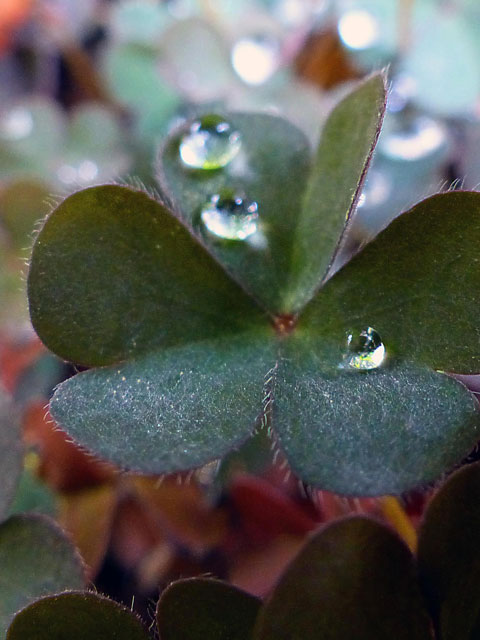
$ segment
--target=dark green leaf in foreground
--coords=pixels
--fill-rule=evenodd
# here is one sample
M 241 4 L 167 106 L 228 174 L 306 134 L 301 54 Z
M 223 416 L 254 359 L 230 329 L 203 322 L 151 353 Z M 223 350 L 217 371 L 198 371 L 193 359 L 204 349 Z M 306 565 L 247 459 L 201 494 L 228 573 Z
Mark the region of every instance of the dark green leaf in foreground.
M 297 312 L 310 298 L 330 265 L 346 219 L 353 209 L 378 134 L 385 103 L 384 76 L 377 75 L 365 82 L 336 108 L 326 124 L 313 167 L 309 145 L 302 133 L 286 121 L 263 114 L 228 114 L 225 119 L 240 136 L 240 151 L 233 160 L 217 170 L 191 169 L 182 162 L 179 149 L 190 125 L 186 125 L 172 136 L 162 151 L 159 167 L 159 180 L 162 187 L 172 198 L 179 210 L 178 215 L 189 223 L 196 233 L 200 233 L 210 250 L 236 279 L 271 312 Z M 200 221 L 201 210 L 212 196 L 229 192 L 258 204 L 258 231 L 243 241 L 221 239 Z
M 430 622 L 426 613 L 416 579 L 413 558 L 404 543 L 386 528 L 367 518 L 352 518 L 334 523 L 313 538 L 289 567 L 271 596 L 259 613 L 254 635 L 254 640 L 385 640 L 427 640 L 431 639 Z
M 466 467 L 455 473 L 445 484 L 431 502 L 426 513 L 419 540 L 418 559 L 421 581 L 436 624 L 442 640 L 473 640 L 480 637 L 480 559 L 478 551 L 480 528 L 480 465 L 478 463 Z
M 300 325 L 310 332 L 338 342 L 345 340 L 346 333 L 372 327 L 380 334 L 389 355 L 423 363 L 433 368 L 461 373 L 474 373 L 480 371 L 480 326 L 479 319 L 480 297 L 480 194 L 473 192 L 450 192 L 429 198 L 398 218 L 357 256 L 329 281 L 307 308 Z
M 3 636 L 14 614 L 20 609 L 39 597 L 68 589 L 80 589 L 84 587 L 85 580 L 83 563 L 74 548 L 54 522 L 42 516 L 21 516 L 13 516 L 0 525 L 0 632 Z M 33 638 L 26 634 L 25 638 Z
M 352 495 L 378 495 L 384 493 L 400 494 L 411 487 L 434 480 L 470 451 L 480 436 L 480 417 L 476 401 L 464 385 L 446 375 L 432 371 L 427 367 L 393 357 L 377 369 L 370 371 L 359 371 L 344 364 L 345 345 L 332 343 L 327 339 L 302 333 L 285 340 L 276 374 L 273 424 L 281 445 L 295 472 L 307 483 L 337 492 Z
M 376 74 L 363 83 L 335 108 L 324 127 L 312 171 L 303 200 L 303 207 L 296 217 L 297 222 L 290 267 L 291 272 L 283 308 L 287 311 L 299 311 L 312 296 L 334 260 L 341 236 L 346 231 L 357 202 L 380 130 L 385 108 L 386 95 L 385 78 L 384 74 Z
M 225 118 L 232 130 L 240 134 L 240 150 L 230 163 L 216 170 L 191 169 L 182 162 L 179 151 L 181 141 L 189 130 L 189 125 L 185 125 L 168 140 L 160 158 L 159 179 L 162 188 L 172 199 L 178 216 L 186 222 L 233 277 L 271 312 L 281 311 L 282 307 L 282 291 L 289 268 L 292 240 L 310 167 L 311 153 L 308 141 L 302 132 L 285 120 L 265 114 L 228 114 Z M 244 240 L 226 239 L 210 231 L 201 220 L 201 208 L 217 194 L 226 197 L 239 196 L 258 205 L 258 230 Z
M 221 456 L 247 439 L 253 430 L 257 416 L 262 412 L 264 377 L 275 362 L 274 342 L 264 333 L 244 334 L 155 351 L 123 364 L 86 371 L 60 385 L 51 402 L 51 414 L 75 440 L 98 455 L 125 467 L 149 473 L 163 473 L 196 467 Z
M 200 340 L 219 335 L 232 334 L 252 324 L 265 323 L 263 316 L 255 305 L 229 278 L 180 223 L 160 204 L 144 194 L 125 187 L 104 186 L 83 190 L 67 198 L 48 218 L 34 246 L 28 281 L 31 318 L 37 333 L 49 348 L 62 357 L 81 364 L 100 365 L 122 360 L 158 347 Z
M 17 614 L 7 633 L 7 640 L 77 640 L 148 640 L 149 636 L 145 628 L 137 616 L 128 609 L 121 605 L 97 594 L 86 592 L 70 592 L 43 598 L 28 606 Z
M 157 611 L 157 623 L 162 640 L 242 640 L 249 640 L 252 636 L 255 620 L 261 604 L 260 600 L 230 585 L 216 580 L 199 578 L 182 580 L 172 584 L 164 591 L 159 601 Z
M 6 393 L 0 387 L 0 519 L 4 517 L 14 497 L 22 469 L 23 449 L 21 439 L 19 420 L 14 410 L 11 402 Z

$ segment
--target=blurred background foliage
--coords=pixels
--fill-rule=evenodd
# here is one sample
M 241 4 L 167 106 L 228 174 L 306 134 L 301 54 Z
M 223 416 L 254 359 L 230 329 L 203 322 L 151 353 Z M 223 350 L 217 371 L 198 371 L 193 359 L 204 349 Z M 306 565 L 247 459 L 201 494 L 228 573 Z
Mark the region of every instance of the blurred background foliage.
M 155 186 L 153 167 L 159 143 L 173 127 L 197 114 L 218 110 L 261 111 L 282 115 L 303 129 L 314 146 L 327 114 L 357 79 L 388 65 L 390 89 L 385 123 L 358 207 L 349 242 L 338 266 L 402 211 L 429 194 L 445 189 L 478 188 L 480 175 L 480 7 L 477 0 L 51 0 L 1 0 L 0 5 L 0 379 L 21 412 L 26 453 L 24 470 L 12 512 L 35 511 L 55 516 L 81 550 L 97 588 L 130 605 L 135 593 L 137 611 L 151 617 L 157 594 L 171 579 L 211 573 L 258 595 L 265 595 L 304 542 L 305 536 L 321 523 L 351 512 L 372 513 L 392 523 L 413 549 L 416 543 L 416 526 L 432 491 L 428 487 L 398 499 L 349 499 L 305 488 L 290 474 L 286 464 L 262 431 L 237 452 L 194 473 L 162 478 L 142 478 L 120 472 L 77 448 L 52 422 L 45 407 L 55 385 L 73 373 L 70 367 L 45 351 L 30 328 L 23 284 L 24 265 L 37 223 L 59 199 L 81 187 L 115 181 Z M 474 391 L 480 388 L 476 377 L 466 380 Z

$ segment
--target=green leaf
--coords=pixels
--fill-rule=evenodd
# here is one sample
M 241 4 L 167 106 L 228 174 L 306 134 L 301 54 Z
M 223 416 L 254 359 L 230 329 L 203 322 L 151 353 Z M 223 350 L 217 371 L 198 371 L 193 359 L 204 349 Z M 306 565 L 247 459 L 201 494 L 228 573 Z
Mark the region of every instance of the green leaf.
M 26 465 L 21 476 L 14 499 L 8 512 L 9 515 L 27 512 L 31 512 L 42 513 L 49 516 L 54 517 L 57 511 L 56 501 L 56 497 L 52 490 Z
M 0 633 L 5 632 L 15 612 L 39 597 L 67 589 L 83 589 L 85 580 L 83 563 L 74 548 L 57 526 L 47 518 L 39 515 L 33 516 L 20 515 L 11 517 L 0 526 Z
M 284 120 L 265 114 L 228 114 L 224 118 L 241 137 L 240 152 L 223 169 L 213 170 L 191 169 L 184 165 L 178 153 L 182 138 L 189 130 L 191 122 L 182 127 L 169 138 L 161 153 L 158 176 L 162 189 L 172 197 L 178 215 L 208 247 L 210 251 L 236 280 L 269 310 L 274 312 L 282 310 L 282 292 L 289 266 L 292 241 L 310 165 L 310 150 L 308 141 L 302 132 Z M 200 219 L 201 209 L 216 194 L 238 196 L 258 205 L 259 229 L 246 240 L 225 240 L 208 231 Z
M 253 430 L 257 416 L 262 412 L 264 378 L 274 363 L 274 342 L 265 335 L 240 334 L 234 337 L 220 338 L 157 351 L 120 365 L 95 369 L 79 374 L 59 386 L 51 402 L 52 415 L 79 443 L 100 456 L 124 467 L 148 473 L 165 473 L 200 466 L 223 455 L 246 440 Z
M 20 426 L 18 417 L 8 396 L 0 386 L 0 468 L 1 472 L 0 479 L 0 519 L 4 517 L 14 498 L 22 469 L 23 457 L 23 447 L 22 447 Z
M 293 312 L 301 308 L 313 294 L 332 261 L 346 218 L 352 212 L 378 134 L 385 101 L 384 78 L 380 75 L 369 80 L 337 106 L 326 124 L 313 168 L 307 140 L 301 132 L 285 121 L 263 114 L 230 114 L 224 118 L 241 137 L 241 152 L 221 170 L 191 170 L 183 164 L 179 154 L 182 137 L 189 131 L 189 123 L 172 135 L 161 153 L 158 178 L 163 189 L 170 194 L 179 210 L 179 216 L 192 226 L 195 232 L 202 235 L 211 252 L 242 285 L 271 312 Z M 224 241 L 205 229 L 200 220 L 201 209 L 215 194 L 234 194 L 258 204 L 259 230 L 246 241 Z
M 456 463 L 473 448 L 480 435 L 480 416 L 475 399 L 463 385 L 452 378 L 411 362 L 388 356 L 384 365 L 375 370 L 363 371 L 351 368 L 344 360 L 346 346 L 322 336 L 305 334 L 284 341 L 275 379 L 273 411 L 273 425 L 281 445 L 294 471 L 306 482 L 324 489 L 351 495 L 378 495 L 388 493 L 397 494 L 423 483 L 430 482 Z
M 157 611 L 157 622 L 162 640 L 202 640 L 207 638 L 211 640 L 247 640 L 251 638 L 256 617 L 261 604 L 257 598 L 226 583 L 211 579 L 203 579 L 198 578 L 178 581 L 169 586 L 163 593 L 159 601 Z
M 34 245 L 28 280 L 31 319 L 37 332 L 49 348 L 63 358 L 86 365 L 103 365 L 122 360 L 155 348 L 231 334 L 255 324 L 266 324 L 263 316 L 253 303 L 228 277 L 179 222 L 160 204 L 145 194 L 117 186 L 103 186 L 83 190 L 67 198 L 48 218 Z
M 254 640 L 370 640 L 374 639 L 417 640 L 430 640 L 429 623 L 416 580 L 413 558 L 404 543 L 391 531 L 372 520 L 357 517 L 338 521 L 314 536 L 287 570 L 270 598 L 260 611 L 254 633 Z
M 311 298 L 330 268 L 351 220 L 379 133 L 384 114 L 386 97 L 385 76 L 377 73 L 349 95 L 334 109 L 323 130 L 312 171 L 303 200 L 303 206 L 298 218 L 291 259 L 291 272 L 283 308 L 287 311 L 298 311 Z
M 331 278 L 305 311 L 299 327 L 337 343 L 344 341 L 347 333 L 361 331 L 370 326 L 380 333 L 389 355 L 423 363 L 436 369 L 467 373 L 480 372 L 480 347 L 478 313 L 480 302 L 480 194 L 473 192 L 450 192 L 429 198 L 398 218 L 345 267 Z
M 102 640 L 148 640 L 149 636 L 143 624 L 135 614 L 125 607 L 113 601 L 94 593 L 84 592 L 70 592 L 42 598 L 20 611 L 15 617 L 6 636 L 7 640 L 66 640 L 85 640 L 89 639 Z
M 419 538 L 418 561 L 422 585 L 441 638 L 445 640 L 472 640 L 479 637 L 480 623 L 480 600 L 478 587 L 480 580 L 480 560 L 478 552 L 478 543 L 480 532 L 480 465 L 477 463 L 466 467 L 453 474 L 432 500 L 427 510 Z

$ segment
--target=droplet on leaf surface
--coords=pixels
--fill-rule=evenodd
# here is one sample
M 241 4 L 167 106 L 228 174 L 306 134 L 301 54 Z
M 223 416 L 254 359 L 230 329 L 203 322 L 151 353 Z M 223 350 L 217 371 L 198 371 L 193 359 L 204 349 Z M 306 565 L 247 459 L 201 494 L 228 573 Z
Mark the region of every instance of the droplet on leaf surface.
M 354 369 L 365 371 L 375 369 L 381 366 L 385 359 L 386 355 L 386 349 L 378 332 L 371 327 L 368 327 L 357 335 L 350 333 L 347 338 L 347 342 L 348 350 L 342 367 L 347 366 Z
M 205 228 L 212 234 L 220 238 L 231 240 L 244 240 L 256 233 L 258 228 L 258 206 L 256 202 L 248 200 L 242 197 L 233 195 L 224 195 L 216 194 L 202 207 L 200 217 Z
M 180 158 L 187 167 L 194 169 L 213 170 L 222 168 L 232 161 L 239 151 L 241 146 L 241 137 L 239 132 L 234 130 L 230 124 L 218 115 L 208 115 L 192 123 L 189 129 L 181 138 L 179 149 Z

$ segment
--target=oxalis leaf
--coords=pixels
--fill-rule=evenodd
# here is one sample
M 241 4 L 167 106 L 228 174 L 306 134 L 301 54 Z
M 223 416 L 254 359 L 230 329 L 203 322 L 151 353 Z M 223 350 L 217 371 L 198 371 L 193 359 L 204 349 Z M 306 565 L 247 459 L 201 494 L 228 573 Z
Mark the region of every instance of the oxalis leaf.
M 83 562 L 74 548 L 54 522 L 43 516 L 19 515 L 10 518 L 0 525 L 0 633 L 4 634 L 14 614 L 20 609 L 39 597 L 67 589 L 80 589 L 84 587 L 85 577 Z
M 478 533 L 480 529 L 480 464 L 476 463 L 465 467 L 453 474 L 432 500 L 426 512 L 419 539 L 418 560 L 421 582 L 434 619 L 437 625 L 438 635 L 444 640 L 470 640 L 479 637 L 480 629 L 480 599 L 478 593 L 478 585 L 480 577 L 480 560 L 478 556 Z
M 149 636 L 143 624 L 135 614 L 125 607 L 96 593 L 82 592 L 68 592 L 46 597 L 37 600 L 19 612 L 8 629 L 7 640 L 24 640 L 28 638 L 36 640 L 84 640 L 88 638 L 96 638 L 100 640 L 148 640 Z
M 0 386 L 0 467 L 1 471 L 0 492 L 0 519 L 4 517 L 14 498 L 18 482 L 20 478 L 22 467 L 23 451 L 19 420 L 12 403 L 5 391 Z
M 255 620 L 261 605 L 261 601 L 237 588 L 217 580 L 197 578 L 178 581 L 169 586 L 162 594 L 157 607 L 157 622 L 162 640 L 202 640 L 206 638 L 213 640 L 249 640 L 252 636 Z
M 378 238 L 315 293 L 336 250 L 332 239 L 352 213 L 381 117 L 382 77 L 373 77 L 336 108 L 325 128 L 323 152 L 311 166 L 303 136 L 285 123 L 266 116 L 244 115 L 198 123 L 165 146 L 163 170 L 171 183 L 178 179 L 173 204 L 166 205 L 126 187 L 105 186 L 84 190 L 66 199 L 48 218 L 34 246 L 28 283 L 32 321 L 43 341 L 60 356 L 94 367 L 60 385 L 50 405 L 54 417 L 80 444 L 123 466 L 152 474 L 201 466 L 247 440 L 266 405 L 273 406 L 273 430 L 293 469 L 308 483 L 344 493 L 367 495 L 401 492 L 433 479 L 462 458 L 480 437 L 480 425 L 476 402 L 463 385 L 441 371 L 469 373 L 480 369 L 477 312 L 479 301 L 480 194 L 456 192 L 430 198 L 396 220 Z M 199 204 L 218 187 L 232 185 L 255 197 L 258 208 L 243 210 L 244 200 L 234 201 L 230 213 L 206 211 L 225 236 L 220 244 L 194 228 Z M 322 237 L 322 225 L 312 222 L 312 242 L 308 241 L 308 221 L 315 221 L 314 203 L 332 203 L 331 185 L 323 183 L 322 166 L 342 195 L 342 213 L 334 206 Z M 342 155 L 333 135 L 347 154 L 345 131 L 353 131 L 363 150 L 336 175 L 334 169 Z M 192 165 L 202 156 L 208 167 L 172 168 L 174 149 Z M 258 243 L 247 248 L 249 238 L 259 234 Z M 297 304 L 305 310 L 295 315 L 277 312 L 297 310 Z
M 428 640 L 432 637 L 429 630 L 430 622 L 417 584 L 413 557 L 403 542 L 385 527 L 367 518 L 356 517 L 336 522 L 314 536 L 288 568 L 271 595 L 259 612 L 253 636 L 254 640 L 363 640 L 394 638 L 400 640 Z

